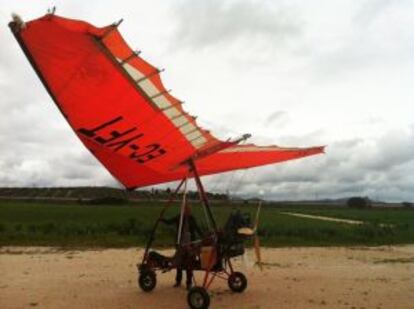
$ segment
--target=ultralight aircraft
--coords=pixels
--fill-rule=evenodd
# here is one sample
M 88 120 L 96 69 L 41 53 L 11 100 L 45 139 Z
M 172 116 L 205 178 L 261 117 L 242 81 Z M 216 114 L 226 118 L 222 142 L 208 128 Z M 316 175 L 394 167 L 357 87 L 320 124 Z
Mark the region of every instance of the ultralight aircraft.
M 284 148 L 277 146 L 259 146 L 252 144 L 240 144 L 251 136 L 247 134 L 235 139 L 221 140 L 197 124 L 196 118 L 183 110 L 183 102 L 173 96 L 164 86 L 160 77 L 161 70 L 145 61 L 140 54 L 129 47 L 118 30 L 121 21 L 104 27 L 96 27 L 86 22 L 57 16 L 53 10 L 42 17 L 25 22 L 16 14 L 8 25 L 24 53 L 52 99 L 76 134 L 86 147 L 127 190 L 174 181 L 181 181 L 175 193 L 183 186 L 187 187 L 187 179 L 194 178 L 207 220 L 209 231 L 204 238 L 196 242 L 184 243 L 177 240 L 177 251 L 184 250 L 191 253 L 191 258 L 184 267 L 205 272 L 203 279 L 188 291 L 187 301 L 191 308 L 207 308 L 210 303 L 208 289 L 216 277 L 227 280 L 230 289 L 235 292 L 243 292 L 247 285 L 247 277 L 233 269 L 231 259 L 244 253 L 243 241 L 247 238 L 255 237 L 256 248 L 258 244 L 257 231 L 258 212 L 254 223 L 236 214 L 231 218 L 225 228 L 218 228 L 201 181 L 201 176 L 276 163 L 323 153 L 325 147 L 295 148 Z M 148 241 L 142 261 L 138 266 L 138 283 L 143 291 L 152 291 L 156 284 L 156 271 L 168 271 L 182 265 L 178 258 L 163 256 L 151 249 L 156 229 L 169 203 L 167 203 L 155 225 Z M 183 193 L 181 218 L 187 202 Z

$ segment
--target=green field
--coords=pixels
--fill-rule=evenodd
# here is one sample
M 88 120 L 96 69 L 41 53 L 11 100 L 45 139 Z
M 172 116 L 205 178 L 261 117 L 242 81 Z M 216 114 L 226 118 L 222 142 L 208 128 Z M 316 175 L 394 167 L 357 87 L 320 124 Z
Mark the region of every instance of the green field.
M 0 205 L 0 245 L 39 245 L 85 247 L 124 247 L 143 246 L 155 220 L 164 204 L 156 202 L 119 206 L 102 205 L 98 206 L 71 204 L 64 204 L 8 202 L 2 201 Z M 410 209 L 368 209 L 362 210 L 339 208 L 315 207 L 292 207 L 278 208 L 267 206 L 262 209 L 259 233 L 263 245 L 270 246 L 326 246 L 349 245 L 381 245 L 414 243 L 414 211 Z M 288 211 L 357 220 L 362 220 L 368 224 L 354 225 L 293 217 L 280 213 Z M 157 234 L 157 246 L 169 246 L 174 244 L 174 229 L 162 225 Z M 219 224 L 222 226 L 235 205 L 229 206 L 216 204 L 211 208 Z M 194 204 L 194 214 L 203 227 L 203 212 L 199 206 Z M 167 212 L 167 217 L 177 213 L 179 207 L 175 204 Z M 244 211 L 255 212 L 255 207 L 248 205 L 238 205 Z

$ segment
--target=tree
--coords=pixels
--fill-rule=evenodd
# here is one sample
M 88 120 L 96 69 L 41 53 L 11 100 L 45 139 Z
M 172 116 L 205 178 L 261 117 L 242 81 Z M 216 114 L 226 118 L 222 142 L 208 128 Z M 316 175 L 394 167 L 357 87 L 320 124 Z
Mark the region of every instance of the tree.
M 347 206 L 350 208 L 356 208 L 358 209 L 367 208 L 371 207 L 371 203 L 369 199 L 368 198 L 360 197 L 350 197 L 347 202 Z
M 409 202 L 402 202 L 403 207 L 408 208 L 412 208 L 413 207 L 413 203 Z

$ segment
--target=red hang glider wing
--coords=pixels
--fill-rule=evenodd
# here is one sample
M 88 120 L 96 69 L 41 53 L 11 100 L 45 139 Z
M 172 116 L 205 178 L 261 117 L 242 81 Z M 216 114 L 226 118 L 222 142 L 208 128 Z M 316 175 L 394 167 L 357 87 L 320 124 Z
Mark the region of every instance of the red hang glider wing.
M 138 53 L 131 50 L 118 31 L 116 25 L 99 28 L 85 22 L 49 14 L 38 19 L 22 24 L 16 21 L 10 23 L 10 27 L 23 50 L 51 96 L 62 113 L 82 142 L 116 179 L 129 188 L 137 187 L 180 179 L 188 175 L 188 167 L 181 163 L 191 158 L 197 161 L 200 175 L 210 174 L 273 163 L 302 157 L 322 152 L 321 147 L 305 149 L 285 149 L 276 147 L 236 146 L 219 140 L 196 124 L 195 118 L 183 111 L 182 102 L 170 95 L 163 85 L 159 76 L 160 70 L 154 67 L 141 58 Z
M 234 170 L 254 167 L 276 163 L 300 158 L 322 153 L 324 152 L 324 147 L 300 148 L 283 148 L 276 146 L 261 147 L 252 144 L 248 145 L 237 145 L 230 147 L 198 161 L 197 167 L 201 174 L 205 175 Z

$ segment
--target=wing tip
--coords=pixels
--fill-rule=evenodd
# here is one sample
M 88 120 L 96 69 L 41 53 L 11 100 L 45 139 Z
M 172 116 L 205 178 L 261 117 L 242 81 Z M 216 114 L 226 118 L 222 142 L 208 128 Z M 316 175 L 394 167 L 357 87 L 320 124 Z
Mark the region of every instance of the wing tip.
M 320 153 L 325 154 L 326 154 L 326 149 L 327 145 L 322 145 L 324 146 L 320 146 L 316 148 L 318 149 Z
M 14 32 L 18 32 L 23 29 L 26 28 L 26 24 L 23 20 L 21 16 L 14 12 L 12 12 L 11 15 L 12 21 L 9 22 L 9 26 Z

